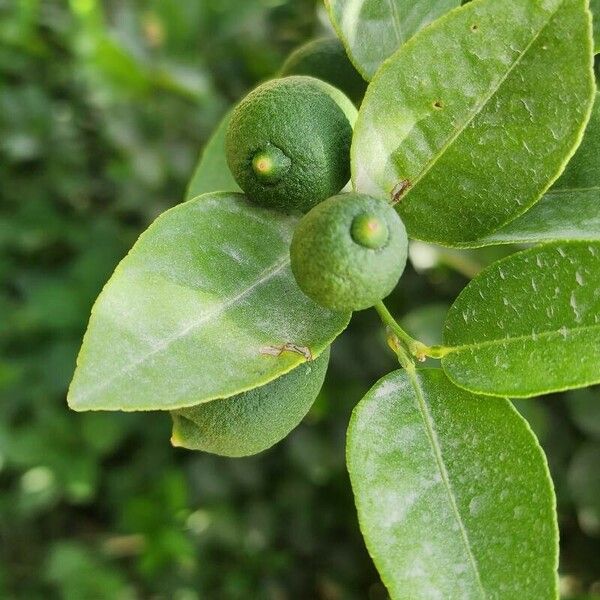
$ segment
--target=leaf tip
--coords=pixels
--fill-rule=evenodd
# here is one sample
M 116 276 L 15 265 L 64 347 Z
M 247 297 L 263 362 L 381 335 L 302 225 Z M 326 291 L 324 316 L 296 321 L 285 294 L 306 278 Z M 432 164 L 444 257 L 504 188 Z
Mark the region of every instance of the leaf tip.
M 79 402 L 77 397 L 70 389 L 67 394 L 66 401 L 68 408 L 76 412 L 82 412 L 86 410 L 86 408 L 82 407 Z

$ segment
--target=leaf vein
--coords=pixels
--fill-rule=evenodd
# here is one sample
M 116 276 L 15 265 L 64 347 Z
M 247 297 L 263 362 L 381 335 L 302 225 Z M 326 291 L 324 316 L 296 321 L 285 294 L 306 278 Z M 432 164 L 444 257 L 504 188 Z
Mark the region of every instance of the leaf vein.
M 406 203 L 411 193 L 419 183 L 435 165 L 438 160 L 454 143 L 466 129 L 483 110 L 500 89 L 504 83 L 515 69 L 521 62 L 536 41 L 552 20 L 563 4 L 563 0 L 546 20 L 530 41 L 493 88 L 490 90 L 489 94 L 483 97 L 480 103 L 475 106 L 473 111 L 467 118 L 449 137 L 439 150 L 422 169 L 420 173 L 413 178 L 411 189 L 407 191 L 404 201 Z
M 394 0 L 386 0 L 391 14 L 394 31 L 398 42 L 400 44 L 403 42 L 404 38 L 401 27 L 401 22 L 397 7 Z
M 217 318 L 238 302 L 249 295 L 260 286 L 274 277 L 289 265 L 289 255 L 287 255 L 263 271 L 253 283 L 230 297 L 225 299 L 214 309 L 203 314 L 198 318 L 171 336 L 161 341 L 155 348 L 129 363 L 114 373 L 112 377 L 106 379 L 96 386 L 89 389 L 78 401 L 88 400 L 104 390 L 121 377 L 134 371 L 154 356 L 166 350 L 173 344 L 212 318 Z
M 488 597 L 483 586 L 477 562 L 472 550 L 468 535 L 458 507 L 448 472 L 444 461 L 438 436 L 417 374 L 414 369 L 406 369 L 406 371 L 415 392 L 417 399 L 419 411 L 421 414 L 430 443 L 443 484 L 448 496 L 451 507 L 459 528 L 464 546 L 471 565 L 479 588 L 483 599 Z
M 600 332 L 600 324 L 594 325 L 579 326 L 565 330 L 558 330 L 546 331 L 538 333 L 490 340 L 486 340 L 479 342 L 463 344 L 456 346 L 452 346 L 448 347 L 448 354 L 465 351 L 497 345 L 504 345 L 508 343 L 523 341 L 536 341 L 540 338 L 550 339 L 557 337 L 565 338 L 565 333 L 571 334 L 586 331 L 592 331 L 596 330 Z

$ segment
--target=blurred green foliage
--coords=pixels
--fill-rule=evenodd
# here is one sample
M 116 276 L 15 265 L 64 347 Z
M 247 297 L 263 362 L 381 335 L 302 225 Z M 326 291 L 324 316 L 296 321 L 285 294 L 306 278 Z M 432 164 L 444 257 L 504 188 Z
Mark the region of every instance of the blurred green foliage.
M 310 37 L 328 32 L 318 0 L 0 0 L 0 597 L 10 599 L 62 598 L 75 600 L 130 599 L 379 599 L 387 598 L 360 537 L 344 462 L 344 433 L 352 407 L 371 384 L 394 365 L 375 315 L 359 312 L 346 336 L 336 345 L 325 388 L 306 421 L 285 441 L 259 457 L 231 460 L 171 448 L 169 416 L 164 414 L 70 413 L 64 397 L 92 302 L 114 267 L 154 216 L 181 200 L 200 148 L 225 110 L 251 86 L 275 73 L 290 50 Z M 546 447 L 557 486 L 563 543 L 563 587 L 567 598 L 600 590 L 600 518 L 598 469 L 600 434 L 600 394 L 598 389 L 519 404 Z M 464 253 L 417 248 L 413 258 L 421 273 L 410 272 L 390 303 L 397 314 L 408 314 L 406 325 L 426 339 L 436 334 L 431 328 L 471 275 L 506 249 Z

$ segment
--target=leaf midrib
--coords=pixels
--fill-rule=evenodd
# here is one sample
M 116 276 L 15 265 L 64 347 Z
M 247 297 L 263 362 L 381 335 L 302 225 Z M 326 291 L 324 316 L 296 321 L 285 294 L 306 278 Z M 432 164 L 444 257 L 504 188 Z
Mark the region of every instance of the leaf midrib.
M 386 0 L 391 14 L 394 31 L 399 46 L 404 40 L 404 36 L 401 27 L 401 22 L 397 7 L 394 0 Z
M 162 342 L 155 348 L 129 363 L 95 387 L 87 388 L 85 393 L 76 400 L 80 402 L 88 401 L 92 397 L 103 391 L 120 378 L 134 371 L 141 366 L 149 359 L 165 351 L 174 343 L 183 338 L 203 324 L 212 319 L 219 317 L 238 302 L 252 293 L 274 277 L 289 265 L 290 260 L 288 252 L 285 256 L 263 271 L 259 277 L 250 285 L 226 299 L 215 309 L 204 314 L 199 318 Z
M 445 489 L 448 496 L 451 507 L 460 531 L 462 540 L 475 576 L 478 586 L 484 599 L 488 597 L 482 582 L 481 577 L 476 559 L 472 550 L 470 541 L 458 507 L 448 472 L 444 461 L 440 443 L 437 434 L 418 376 L 414 369 L 406 369 L 407 375 L 415 392 L 419 409 L 434 456 Z
M 546 331 L 539 333 L 496 339 L 447 347 L 448 355 L 459 352 L 473 350 L 496 345 L 505 345 L 509 343 L 524 341 L 537 341 L 541 338 L 546 339 L 550 339 L 557 337 L 565 338 L 563 328 L 558 330 Z M 565 329 L 569 334 L 596 330 L 600 331 L 600 324 L 595 325 L 588 325 L 575 327 Z
M 403 202 L 406 203 L 410 196 L 417 186 L 420 181 L 424 178 L 435 165 L 440 158 L 454 143 L 466 129 L 483 110 L 496 94 L 514 70 L 521 62 L 528 52 L 562 7 L 565 0 L 562 0 L 553 13 L 551 13 L 517 58 L 511 65 L 504 75 L 490 91 L 488 95 L 483 97 L 481 102 L 475 106 L 474 111 L 468 116 L 466 120 L 448 139 L 440 149 L 430 160 L 419 174 L 412 180 L 412 186 L 406 193 Z

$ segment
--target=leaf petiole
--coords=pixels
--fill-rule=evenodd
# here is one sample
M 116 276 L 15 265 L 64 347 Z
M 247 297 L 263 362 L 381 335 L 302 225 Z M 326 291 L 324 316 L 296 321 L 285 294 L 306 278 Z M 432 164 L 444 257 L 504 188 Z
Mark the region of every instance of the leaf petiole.
M 419 362 L 424 362 L 427 357 L 439 359 L 448 354 L 452 349 L 444 346 L 428 346 L 421 342 L 413 338 L 401 327 L 388 310 L 383 301 L 378 301 L 374 306 L 379 315 L 382 322 L 394 335 L 397 339 L 405 345 L 410 354 L 416 358 Z M 394 351 L 399 354 L 398 350 L 394 347 Z

